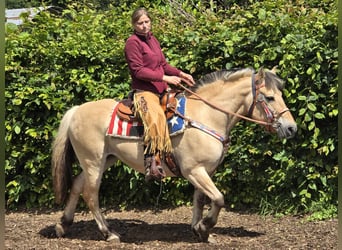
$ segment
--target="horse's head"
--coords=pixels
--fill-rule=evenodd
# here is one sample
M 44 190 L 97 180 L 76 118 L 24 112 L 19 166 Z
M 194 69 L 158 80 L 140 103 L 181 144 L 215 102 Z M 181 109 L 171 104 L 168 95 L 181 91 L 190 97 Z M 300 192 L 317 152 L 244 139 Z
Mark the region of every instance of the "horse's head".
M 257 73 L 251 68 L 231 70 L 223 70 L 210 73 L 204 76 L 199 80 L 197 85 L 192 88 L 193 91 L 185 88 L 191 94 L 213 108 L 220 111 L 225 114 L 231 115 L 237 117 L 234 119 L 228 119 L 228 121 L 237 121 L 242 118 L 265 126 L 268 131 L 276 132 L 280 138 L 292 138 L 295 134 L 297 130 L 297 126 L 294 119 L 289 110 L 286 106 L 282 96 L 282 91 L 284 87 L 284 81 L 279 78 L 275 72 L 275 67 L 272 71 L 261 68 Z M 230 111 L 222 108 L 224 105 L 229 105 Z M 250 80 L 252 76 L 252 90 L 250 87 Z M 247 111 L 248 117 L 245 116 Z M 231 127 L 231 124 L 226 127 Z M 250 100 L 252 97 L 252 103 Z
M 250 116 L 254 119 L 259 120 L 263 120 L 270 124 L 266 126 L 266 129 L 272 132 L 276 132 L 280 138 L 292 138 L 295 134 L 297 130 L 297 126 L 295 121 L 290 111 L 287 107 L 282 96 L 282 90 L 284 87 L 284 81 L 279 78 L 276 74 L 275 67 L 271 70 L 265 70 L 262 68 L 254 75 L 253 84 L 253 97 L 254 99 L 253 104 L 250 110 Z

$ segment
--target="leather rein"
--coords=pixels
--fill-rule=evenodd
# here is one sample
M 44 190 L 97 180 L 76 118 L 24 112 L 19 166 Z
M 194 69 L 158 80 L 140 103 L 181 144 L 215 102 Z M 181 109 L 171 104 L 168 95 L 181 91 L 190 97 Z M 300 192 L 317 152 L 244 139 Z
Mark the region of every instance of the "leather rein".
M 269 132 L 272 128 L 276 129 L 280 126 L 279 119 L 284 113 L 289 111 L 288 107 L 278 113 L 274 110 L 267 104 L 265 96 L 258 91 L 263 87 L 265 87 L 265 83 L 259 84 L 261 85 L 256 85 L 255 74 L 252 74 L 251 85 L 252 85 L 253 101 L 249 109 L 248 116 L 241 115 L 237 113 L 222 109 L 214 104 L 203 98 L 199 95 L 192 91 L 188 88 L 180 84 L 176 85 L 182 88 L 187 92 L 195 96 L 202 101 L 213 108 L 222 112 L 226 114 L 229 114 L 243 119 L 252 122 L 265 126 Z M 214 131 L 209 128 L 205 127 L 204 125 L 194 121 L 187 117 L 181 116 L 177 111 L 177 115 L 179 115 L 184 119 L 188 120 L 193 126 L 205 131 L 221 141 L 224 145 L 225 144 L 229 143 L 229 138 L 225 139 Z M 258 120 L 251 118 L 251 116 L 257 104 L 261 105 L 266 115 L 267 121 Z M 187 80 L 181 79 L 185 82 Z

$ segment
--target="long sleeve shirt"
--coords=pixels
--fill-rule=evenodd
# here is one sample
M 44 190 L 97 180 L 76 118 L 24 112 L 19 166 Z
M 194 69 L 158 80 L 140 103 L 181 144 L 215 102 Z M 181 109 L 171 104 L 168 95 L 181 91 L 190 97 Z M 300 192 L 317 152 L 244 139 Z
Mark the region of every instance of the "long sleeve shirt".
M 163 75 L 179 76 L 181 71 L 167 63 L 158 41 L 151 32 L 146 37 L 135 33 L 133 34 L 127 39 L 124 51 L 132 79 L 132 89 L 144 90 L 159 94 L 167 89 L 167 83 L 162 80 Z

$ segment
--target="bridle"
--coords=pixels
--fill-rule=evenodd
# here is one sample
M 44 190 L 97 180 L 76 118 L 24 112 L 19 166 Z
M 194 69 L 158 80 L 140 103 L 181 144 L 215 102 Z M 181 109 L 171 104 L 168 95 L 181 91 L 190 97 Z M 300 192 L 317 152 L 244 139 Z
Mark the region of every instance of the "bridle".
M 265 87 L 265 83 L 260 84 L 256 84 L 257 80 L 255 79 L 255 75 L 253 72 L 251 79 L 252 90 L 253 98 L 253 102 L 250 107 L 248 112 L 248 116 L 241 115 L 237 113 L 225 110 L 206 100 L 188 88 L 180 84 L 176 86 L 183 88 L 187 92 L 195 96 L 202 101 L 213 108 L 222 112 L 226 114 L 229 114 L 243 119 L 252 122 L 265 126 L 266 130 L 271 131 L 272 129 L 276 129 L 280 127 L 279 119 L 282 115 L 290 110 L 287 108 L 279 112 L 275 111 L 267 102 L 265 97 L 259 90 L 264 87 Z M 261 105 L 267 117 L 267 121 L 258 120 L 251 118 L 252 115 L 257 104 Z M 188 82 L 186 80 L 182 79 L 184 82 Z
M 276 129 L 280 126 L 279 119 L 284 113 L 290 111 L 288 108 L 286 108 L 279 112 L 275 111 L 267 102 L 265 97 L 259 90 L 264 87 L 265 87 L 265 83 L 259 84 L 257 86 L 255 78 L 255 74 L 252 74 L 252 81 L 251 79 L 252 86 L 253 102 L 250 107 L 248 113 L 248 117 L 251 117 L 255 108 L 256 104 L 260 104 L 266 114 L 267 122 L 252 119 L 254 122 L 259 124 L 264 125 L 267 131 L 271 131 L 273 129 L 271 128 Z

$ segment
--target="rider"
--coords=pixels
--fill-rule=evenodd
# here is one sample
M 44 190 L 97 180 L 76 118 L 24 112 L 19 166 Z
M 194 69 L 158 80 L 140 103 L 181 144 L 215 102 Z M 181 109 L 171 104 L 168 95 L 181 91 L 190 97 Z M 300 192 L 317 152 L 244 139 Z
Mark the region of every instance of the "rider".
M 195 83 L 192 76 L 183 72 L 167 63 L 158 41 L 153 35 L 151 31 L 151 17 L 145 8 L 139 8 L 133 12 L 131 21 L 134 31 L 132 35 L 127 39 L 124 50 L 132 80 L 131 86 L 134 91 L 134 104 L 136 113 L 141 117 L 144 125 L 144 152 L 145 180 L 158 179 L 162 179 L 165 175 L 161 166 L 161 159 L 168 153 L 172 152 L 172 147 L 166 122 L 166 118 L 160 103 L 160 97 L 168 88 L 168 84 L 178 85 L 183 79 L 191 86 Z

